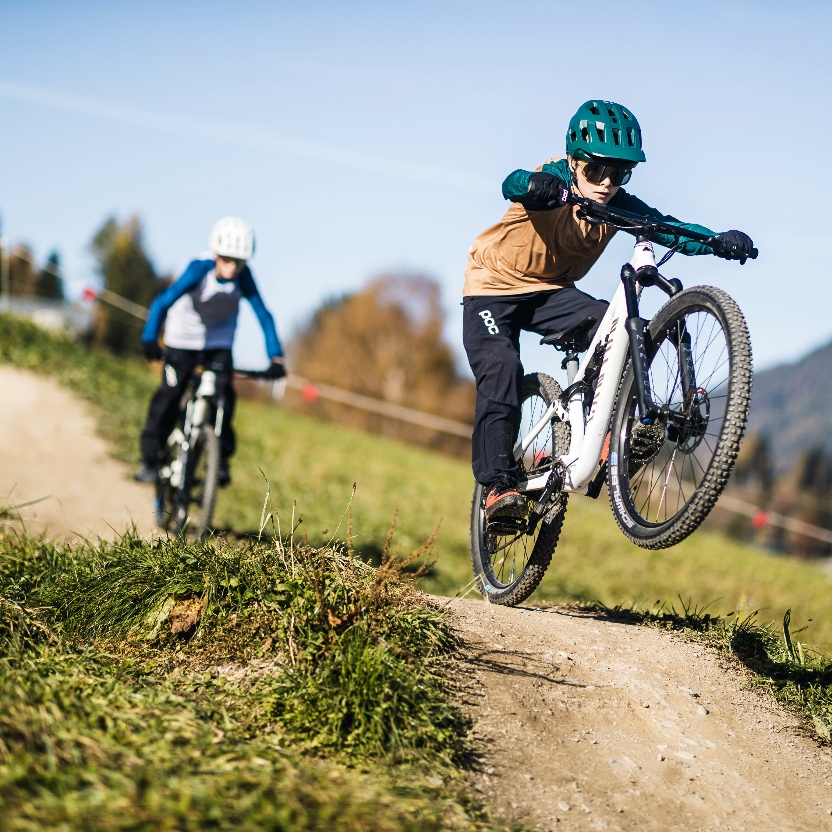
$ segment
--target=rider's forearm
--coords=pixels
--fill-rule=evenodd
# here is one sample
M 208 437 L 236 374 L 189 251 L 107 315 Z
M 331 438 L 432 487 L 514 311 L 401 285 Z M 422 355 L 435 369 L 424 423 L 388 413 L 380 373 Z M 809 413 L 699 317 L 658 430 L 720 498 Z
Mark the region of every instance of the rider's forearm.
M 701 225 L 690 223 L 685 223 L 670 215 L 665 215 L 624 190 L 620 190 L 610 201 L 611 207 L 618 208 L 642 216 L 646 216 L 678 227 L 682 230 L 686 229 L 712 237 L 716 233 Z M 680 235 L 678 242 L 682 243 L 679 252 L 688 256 L 713 254 L 713 250 L 704 244 Z M 666 247 L 671 247 L 677 244 L 676 238 L 670 235 L 661 233 L 656 233 L 650 236 L 650 241 Z
M 519 169 L 512 172 L 504 181 L 502 185 L 502 191 L 504 198 L 521 204 L 533 210 L 541 210 L 548 206 L 535 206 L 535 199 L 529 194 L 530 180 L 533 172 Z M 558 177 L 569 187 L 571 183 L 571 176 L 565 158 L 552 162 L 547 162 L 542 166 L 541 171 Z
M 250 269 L 247 265 L 238 277 L 240 289 L 243 295 L 249 302 L 259 322 L 265 338 L 267 352 L 271 360 L 283 356 L 283 350 L 276 331 L 273 317 L 266 307 L 258 290 Z
M 282 346 L 278 337 L 272 314 L 269 312 L 258 293 L 247 298 L 261 326 L 264 336 L 266 344 L 266 350 L 270 359 L 283 357 L 283 353 Z
M 519 169 L 512 172 L 504 181 L 502 185 L 502 193 L 505 199 L 515 202 L 523 203 L 528 194 L 531 172 Z

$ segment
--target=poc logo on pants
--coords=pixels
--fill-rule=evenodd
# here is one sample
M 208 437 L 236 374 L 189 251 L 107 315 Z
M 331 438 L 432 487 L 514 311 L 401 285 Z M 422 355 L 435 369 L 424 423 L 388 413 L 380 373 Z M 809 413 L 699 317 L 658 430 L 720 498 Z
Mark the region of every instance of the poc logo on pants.
M 488 330 L 489 333 L 493 335 L 499 334 L 499 330 L 491 313 L 490 310 L 482 310 L 479 314 Z

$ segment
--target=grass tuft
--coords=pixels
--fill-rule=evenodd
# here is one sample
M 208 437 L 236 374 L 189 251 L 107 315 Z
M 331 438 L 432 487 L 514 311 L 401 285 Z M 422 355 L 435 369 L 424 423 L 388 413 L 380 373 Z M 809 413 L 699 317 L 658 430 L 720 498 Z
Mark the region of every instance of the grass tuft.
M 453 700 L 453 636 L 439 611 L 415 587 L 414 555 L 398 556 L 387 547 L 381 568 L 374 569 L 337 542 L 321 548 L 278 537 L 236 545 L 220 538 L 199 542 L 165 539 L 145 541 L 129 531 L 113 543 L 86 542 L 64 547 L 16 533 L 0 537 L 0 804 L 9 829 L 222 829 L 473 830 L 499 828 L 467 793 L 457 769 L 469 754 L 467 724 Z

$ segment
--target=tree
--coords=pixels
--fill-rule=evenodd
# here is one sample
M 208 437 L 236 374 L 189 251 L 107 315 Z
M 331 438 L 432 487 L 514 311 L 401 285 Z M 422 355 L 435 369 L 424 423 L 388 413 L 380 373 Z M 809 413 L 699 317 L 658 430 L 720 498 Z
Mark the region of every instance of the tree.
M 444 317 L 440 304 L 440 288 L 434 280 L 423 275 L 387 274 L 373 280 L 362 291 L 324 302 L 292 342 L 290 354 L 292 370 L 309 379 L 459 421 L 470 422 L 473 415 L 475 394 L 473 382 L 458 377 L 452 348 L 443 340 Z M 464 440 L 452 440 L 425 429 L 409 427 L 377 415 L 321 403 L 317 406 L 321 414 L 359 425 L 367 429 L 455 449 L 466 454 L 471 451 Z
M 763 497 L 767 496 L 770 492 L 774 482 L 774 476 L 771 446 L 768 437 L 758 434 L 751 434 L 746 437 L 741 446 L 732 476 L 732 484 L 741 487 L 758 489 Z
M 63 300 L 65 296 L 63 282 L 61 275 L 60 257 L 57 251 L 53 251 L 49 256 L 46 263 L 37 274 L 35 287 L 37 296 L 50 299 L 59 300 Z
M 31 298 L 36 297 L 36 290 L 37 276 L 33 266 L 33 257 L 31 249 L 25 244 L 19 243 L 11 250 L 9 264 L 9 280 L 10 294 L 18 297 Z
M 91 243 L 91 249 L 98 263 L 98 269 L 104 283 L 104 287 L 113 293 L 143 306 L 149 306 L 156 294 L 163 288 L 164 282 L 157 274 L 153 264 L 145 250 L 141 222 L 134 216 L 120 226 L 115 217 L 109 217 L 95 235 Z M 117 308 L 105 303 L 99 303 L 96 312 L 93 341 L 120 354 L 136 348 L 140 342 L 142 321 Z

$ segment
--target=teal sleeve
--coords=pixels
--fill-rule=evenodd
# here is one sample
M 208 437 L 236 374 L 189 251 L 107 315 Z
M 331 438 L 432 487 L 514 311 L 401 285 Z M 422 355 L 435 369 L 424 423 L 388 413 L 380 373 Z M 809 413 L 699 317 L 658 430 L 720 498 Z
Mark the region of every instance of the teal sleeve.
M 682 230 L 686 229 L 710 236 L 714 236 L 715 232 L 703 226 L 689 223 L 684 223 L 672 216 L 662 214 L 625 190 L 620 189 L 610 201 L 610 206 L 655 219 L 678 227 Z M 713 254 L 713 250 L 708 246 L 680 235 L 678 242 L 683 243 L 679 249 L 680 253 L 687 255 L 696 255 Z M 677 244 L 677 238 L 667 234 L 657 233 L 651 236 L 650 241 L 669 248 Z
M 502 193 L 505 199 L 515 202 L 522 202 L 524 197 L 528 194 L 530 178 L 533 172 L 519 169 L 512 172 L 504 181 L 502 185 Z M 568 188 L 572 184 L 567 161 L 563 159 L 556 162 L 544 164 L 542 168 L 542 172 L 553 174 L 565 182 Z
M 502 193 L 505 199 L 517 202 L 521 200 L 528 192 L 531 172 L 519 169 L 512 172 L 504 181 L 502 185 Z

